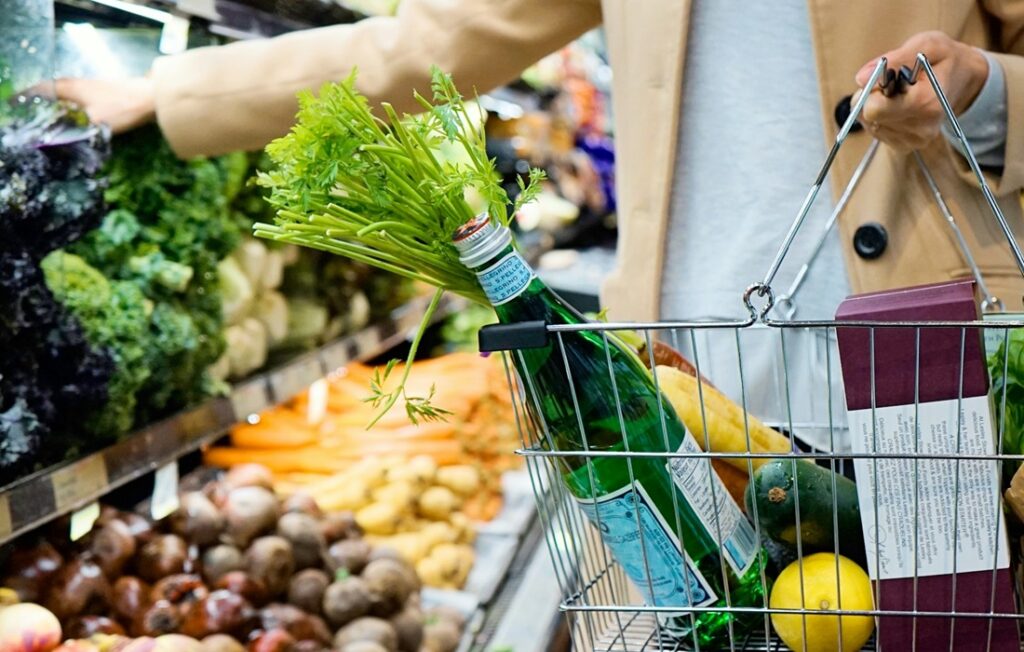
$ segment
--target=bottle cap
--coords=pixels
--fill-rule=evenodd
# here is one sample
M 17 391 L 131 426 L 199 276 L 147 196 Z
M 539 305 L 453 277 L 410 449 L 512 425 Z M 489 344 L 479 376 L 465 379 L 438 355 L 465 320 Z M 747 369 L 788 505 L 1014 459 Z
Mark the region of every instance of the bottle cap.
M 476 267 L 491 259 L 511 244 L 512 240 L 511 233 L 507 227 L 495 224 L 487 213 L 481 213 L 461 226 L 452 236 L 452 241 L 460 255 L 459 259 L 461 263 L 470 268 Z

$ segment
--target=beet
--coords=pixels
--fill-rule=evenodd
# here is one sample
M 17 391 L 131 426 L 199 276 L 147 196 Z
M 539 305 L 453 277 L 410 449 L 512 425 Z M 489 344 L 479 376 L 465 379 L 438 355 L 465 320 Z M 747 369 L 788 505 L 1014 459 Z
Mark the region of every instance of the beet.
M 266 536 L 255 540 L 246 552 L 246 559 L 247 569 L 250 575 L 264 584 L 272 597 L 282 594 L 286 589 L 295 569 L 295 564 L 291 545 L 286 539 L 276 536 Z
M 330 570 L 333 574 L 342 568 L 352 574 L 360 574 L 367 564 L 371 553 L 371 546 L 366 542 L 360 539 L 347 539 L 336 542 L 328 548 L 327 561 Z
M 107 578 L 113 581 L 120 577 L 126 565 L 136 553 L 136 541 L 128 525 L 122 521 L 114 519 L 97 529 L 90 543 L 90 550 L 94 558 L 103 571 Z
M 255 612 L 250 604 L 242 597 L 225 590 L 216 590 L 189 608 L 181 624 L 180 632 L 197 639 L 219 633 L 240 636 L 256 625 Z
M 324 518 L 324 514 L 315 500 L 311 495 L 302 492 L 298 492 L 293 494 L 284 500 L 281 507 L 281 511 L 285 513 L 301 513 L 309 515 L 318 521 Z
M 244 569 L 245 565 L 243 554 L 239 549 L 231 545 L 221 544 L 207 549 L 202 556 L 202 573 L 206 582 L 211 585 L 215 584 L 224 575 L 230 572 Z
M 323 615 L 333 627 L 338 628 L 346 625 L 353 620 L 366 615 L 370 612 L 372 601 L 372 593 L 360 577 L 351 576 L 335 582 L 328 586 L 324 594 L 322 606 Z
M 357 538 L 362 536 L 362 532 L 358 525 L 352 512 L 346 511 L 328 513 L 324 516 L 320 523 L 320 529 L 328 544 L 345 539 Z
M 137 570 L 140 577 L 150 583 L 154 583 L 170 575 L 179 574 L 184 572 L 188 558 L 188 547 L 185 541 L 176 535 L 162 535 L 156 537 L 143 547 L 137 560 Z
M 227 532 L 233 543 L 240 548 L 246 548 L 253 539 L 274 529 L 277 523 L 278 511 L 278 502 L 274 494 L 264 488 L 256 486 L 244 486 L 230 491 L 225 501 L 224 510 Z
M 215 585 L 216 589 L 229 591 L 244 598 L 253 605 L 257 607 L 265 605 L 270 599 L 266 587 L 261 581 L 254 578 L 244 571 L 232 571 L 221 577 Z
M 71 561 L 59 569 L 54 575 L 43 606 L 50 610 L 59 620 L 64 621 L 76 615 L 101 613 L 107 609 L 112 596 L 112 590 L 101 569 L 95 562 L 79 558 Z
M 150 587 L 137 577 L 127 576 L 118 579 L 113 586 L 113 594 L 111 606 L 114 615 L 122 621 L 130 623 L 137 619 L 151 604 L 150 595 Z
M 324 593 L 331 581 L 326 573 L 318 569 L 306 569 L 296 574 L 289 583 L 288 596 L 288 602 L 310 614 L 317 615 L 321 613 Z
M 190 492 L 182 495 L 179 509 L 171 516 L 170 525 L 172 531 L 190 543 L 200 546 L 207 546 L 217 542 L 226 525 L 225 517 L 209 499 L 200 492 Z
M 9 574 L 0 580 L 0 586 L 5 586 L 16 591 L 21 602 L 41 602 L 54 575 L 62 565 L 64 560 L 61 555 L 53 545 L 44 540 L 31 547 L 20 547 L 13 550 L 6 565 Z
M 320 531 L 318 521 L 307 514 L 294 512 L 285 514 L 278 520 L 277 534 L 291 543 L 296 569 L 302 569 L 320 566 L 326 546 L 326 540 Z

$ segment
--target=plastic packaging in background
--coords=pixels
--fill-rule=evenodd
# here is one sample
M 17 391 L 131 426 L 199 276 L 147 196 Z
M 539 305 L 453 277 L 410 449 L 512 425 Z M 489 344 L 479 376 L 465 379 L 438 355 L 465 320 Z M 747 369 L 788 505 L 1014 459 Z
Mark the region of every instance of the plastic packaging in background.
M 54 52 L 54 17 L 52 0 L 0 0 L 0 16 L 4 17 L 0 23 L 0 101 L 5 101 L 28 88 L 41 84 L 50 84 L 49 89 L 44 85 L 42 91 L 52 91 Z

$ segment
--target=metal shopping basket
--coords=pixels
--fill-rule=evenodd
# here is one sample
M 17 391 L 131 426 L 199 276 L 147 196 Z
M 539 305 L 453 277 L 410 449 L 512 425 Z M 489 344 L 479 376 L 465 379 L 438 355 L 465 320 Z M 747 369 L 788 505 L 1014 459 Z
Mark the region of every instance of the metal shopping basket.
M 645 604 L 564 482 L 558 461 L 568 456 L 590 460 L 616 456 L 628 459 L 697 460 L 713 473 L 713 460 L 741 461 L 751 481 L 758 461 L 770 458 L 792 463 L 807 461 L 836 472 L 853 462 L 862 512 L 872 580 L 873 606 L 867 609 L 843 609 L 840 584 L 839 608 L 831 614 L 872 617 L 879 628 L 865 649 L 944 649 L 1005 650 L 1007 623 L 1013 628 L 1013 649 L 1021 649 L 1017 623 L 1023 617 L 1005 568 L 1018 546 L 1009 544 L 1003 523 L 1002 480 L 1004 468 L 1024 461 L 1020 451 L 1003 452 L 1002 435 L 1006 426 L 1007 387 L 993 398 L 1003 418 L 992 425 L 989 445 L 971 439 L 979 426 L 966 405 L 965 387 L 974 380 L 964 358 L 977 352 L 982 333 L 1001 344 L 1003 374 L 1009 369 L 1010 331 L 1024 326 L 1024 320 L 993 321 L 977 319 L 930 321 L 793 321 L 792 301 L 814 257 L 803 266 L 793 285 L 776 299 L 771 285 L 825 178 L 838 150 L 856 122 L 869 95 L 865 92 L 855 103 L 766 276 L 743 294 L 750 318 L 740 321 L 505 325 L 488 327 L 480 348 L 503 352 L 522 440 L 538 508 L 575 649 L 613 651 L 697 649 L 785 650 L 772 628 L 772 615 L 797 615 L 803 622 L 805 636 L 822 612 L 808 606 L 773 608 L 768 603 L 772 569 L 760 573 L 764 597 L 754 605 L 727 604 L 703 608 Z M 768 424 L 791 436 L 807 426 L 826 433 L 828 445 L 769 453 L 752 451 L 748 417 L 743 417 L 747 448 L 737 452 L 713 452 L 706 434 L 700 450 L 649 452 L 596 450 L 589 445 L 582 417 L 577 435 L 584 445 L 572 450 L 555 450 L 539 407 L 526 404 L 524 389 L 533 379 L 518 376 L 512 364 L 527 348 L 545 346 L 564 353 L 563 339 L 576 332 L 591 331 L 606 341 L 623 333 L 640 333 L 653 369 L 653 343 L 660 340 L 689 350 L 699 389 L 712 362 L 701 358 L 698 337 L 714 338 L 733 347 L 739 390 L 733 400 L 745 410 L 757 391 L 744 376 L 745 334 L 756 330 L 781 352 L 780 388 L 781 417 Z M 867 87 L 897 92 L 924 71 L 1024 275 L 1024 259 L 926 57 L 919 53 L 914 70 L 890 71 L 884 58 L 877 62 Z M 935 333 L 952 334 L 959 343 L 959 366 L 952 352 L 959 389 L 948 408 L 955 422 L 944 436 L 922 431 L 932 404 L 926 388 Z M 901 358 L 912 367 L 913 398 L 900 409 L 909 416 L 909 444 L 890 441 L 881 418 L 886 387 L 875 371 L 889 361 L 880 344 L 890 340 L 902 344 Z M 866 353 L 868 407 L 846 421 L 841 364 L 832 344 L 846 331 L 858 333 Z M 711 609 L 734 616 L 755 617 L 757 624 L 744 630 L 730 622 L 728 639 L 719 646 L 701 648 L 697 637 L 675 636 L 665 630 L 662 615 L 684 613 L 693 618 Z M 989 292 L 923 159 L 916 157 L 942 213 L 956 234 L 988 311 L 1001 310 L 1001 301 Z M 807 390 L 819 405 L 807 423 L 794 423 L 790 390 L 797 376 L 814 372 L 823 380 Z M 819 238 L 818 250 L 877 149 L 876 140 L 858 166 Z M 815 353 L 817 362 L 792 357 L 792 341 L 809 332 L 827 343 Z M 801 539 L 799 483 L 794 487 L 796 544 L 791 552 L 802 575 L 807 545 Z M 840 544 L 835 474 L 832 481 L 832 540 Z M 928 530 L 950 537 L 948 550 L 921 550 L 936 539 Z M 756 508 L 746 515 L 761 541 L 765 532 Z M 990 577 L 991 590 L 979 599 L 974 581 Z M 953 573 L 936 575 L 931 563 L 952 564 Z M 896 501 L 882 491 L 907 492 L 913 499 Z M 883 640 L 895 627 L 910 638 Z M 783 320 L 771 317 L 773 306 L 782 308 Z M 709 430 L 701 391 L 703 431 Z M 578 400 L 566 360 L 574 406 Z M 617 391 L 613 397 L 621 419 L 622 405 Z M 950 584 L 937 591 L 935 576 Z M 981 540 L 985 550 L 968 549 Z M 844 449 L 839 440 L 858 442 Z M 936 487 L 950 489 L 944 499 Z M 949 634 L 929 638 L 938 629 Z

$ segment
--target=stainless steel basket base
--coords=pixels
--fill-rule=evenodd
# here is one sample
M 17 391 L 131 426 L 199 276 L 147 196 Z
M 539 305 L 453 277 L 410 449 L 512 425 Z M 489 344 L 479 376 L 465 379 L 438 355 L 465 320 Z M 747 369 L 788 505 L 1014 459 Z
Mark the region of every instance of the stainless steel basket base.
M 599 634 L 594 646 L 595 650 L 603 652 L 674 652 L 694 649 L 691 642 L 667 640 L 659 641 L 654 614 L 638 612 L 629 616 L 627 622 L 624 618 L 623 631 L 615 624 Z M 777 638 L 766 639 L 763 629 L 759 628 L 744 637 L 737 637 L 733 649 L 737 652 L 787 652 L 788 648 Z M 863 648 L 861 652 L 872 652 L 876 650 L 873 639 Z

